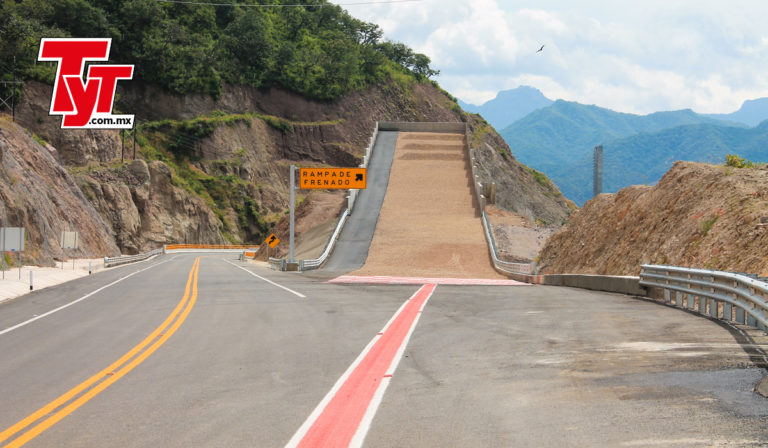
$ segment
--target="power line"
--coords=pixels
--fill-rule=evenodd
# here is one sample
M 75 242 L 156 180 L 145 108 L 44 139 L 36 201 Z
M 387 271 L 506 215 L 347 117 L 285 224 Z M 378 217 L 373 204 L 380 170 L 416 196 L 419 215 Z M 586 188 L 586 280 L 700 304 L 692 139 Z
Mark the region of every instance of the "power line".
M 155 0 L 159 2 L 181 4 L 218 6 L 228 6 L 251 7 L 313 7 L 336 6 L 353 6 L 358 5 L 381 4 L 401 3 L 412 2 L 419 2 L 423 0 L 379 0 L 332 4 L 333 3 L 311 4 L 252 4 L 230 3 L 224 3 L 202 2 L 182 0 Z

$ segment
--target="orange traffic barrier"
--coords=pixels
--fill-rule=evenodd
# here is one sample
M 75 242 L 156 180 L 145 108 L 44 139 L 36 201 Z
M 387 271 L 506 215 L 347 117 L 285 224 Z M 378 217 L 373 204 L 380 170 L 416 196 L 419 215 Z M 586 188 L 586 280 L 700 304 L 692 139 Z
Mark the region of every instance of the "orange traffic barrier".
M 166 250 L 191 249 L 253 249 L 258 247 L 258 244 L 250 245 L 219 245 L 197 244 L 171 244 L 166 246 Z

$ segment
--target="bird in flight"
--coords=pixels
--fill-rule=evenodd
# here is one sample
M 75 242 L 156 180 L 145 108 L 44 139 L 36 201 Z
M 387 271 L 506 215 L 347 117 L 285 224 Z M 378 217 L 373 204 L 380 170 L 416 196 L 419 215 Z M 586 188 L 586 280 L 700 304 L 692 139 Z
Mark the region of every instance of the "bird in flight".
M 541 52 L 545 46 L 546 45 L 542 45 L 539 50 L 538 49 L 536 53 Z

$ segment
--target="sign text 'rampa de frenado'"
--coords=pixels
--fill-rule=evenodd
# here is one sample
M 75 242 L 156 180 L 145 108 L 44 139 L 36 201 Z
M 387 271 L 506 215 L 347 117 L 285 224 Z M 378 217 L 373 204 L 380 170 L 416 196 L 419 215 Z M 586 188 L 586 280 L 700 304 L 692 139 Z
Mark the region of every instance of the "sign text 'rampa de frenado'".
M 304 189 L 365 189 L 367 184 L 367 174 L 365 168 L 300 168 L 300 177 L 299 188 Z

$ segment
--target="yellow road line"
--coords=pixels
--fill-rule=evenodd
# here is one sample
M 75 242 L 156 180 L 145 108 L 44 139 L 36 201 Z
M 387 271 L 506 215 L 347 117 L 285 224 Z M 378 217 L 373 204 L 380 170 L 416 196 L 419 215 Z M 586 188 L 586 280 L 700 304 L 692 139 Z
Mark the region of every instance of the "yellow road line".
M 198 257 L 190 271 L 183 298 L 165 321 L 140 343 L 123 356 L 108 367 L 17 423 L 0 433 L 0 443 L 6 440 L 24 429 L 33 423 L 71 400 L 79 394 L 101 380 L 101 382 L 63 408 L 8 444 L 5 448 L 20 447 L 61 420 L 104 390 L 125 375 L 142 362 L 167 341 L 182 324 L 195 304 L 197 297 L 197 284 L 200 258 Z M 142 352 L 152 341 L 156 341 Z M 173 322 L 167 332 L 163 332 Z M 129 364 L 125 363 L 136 356 Z

